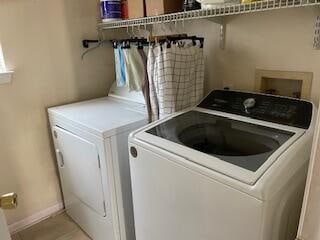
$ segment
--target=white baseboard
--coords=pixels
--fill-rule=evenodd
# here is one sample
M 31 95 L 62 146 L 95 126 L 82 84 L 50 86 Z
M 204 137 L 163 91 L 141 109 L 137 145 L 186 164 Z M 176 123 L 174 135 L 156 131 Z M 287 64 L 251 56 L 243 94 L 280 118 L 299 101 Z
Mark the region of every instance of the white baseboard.
M 64 207 L 63 203 L 57 203 L 57 204 L 53 206 L 41 211 L 26 218 L 14 223 L 9 225 L 9 230 L 11 234 L 21 231 L 39 222 L 48 218 L 58 212 L 63 210 L 65 208 Z

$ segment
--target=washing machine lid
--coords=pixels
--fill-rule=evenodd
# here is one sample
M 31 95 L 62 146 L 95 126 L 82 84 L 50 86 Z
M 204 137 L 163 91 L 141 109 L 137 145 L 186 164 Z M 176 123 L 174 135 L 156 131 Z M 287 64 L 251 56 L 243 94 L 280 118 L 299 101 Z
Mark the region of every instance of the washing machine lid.
M 158 125 L 146 132 L 201 152 L 218 158 L 221 160 L 250 171 L 255 172 L 268 160 L 270 156 L 274 153 L 295 134 L 287 131 L 235 120 L 228 118 L 196 111 L 189 111 Z
M 263 174 L 279 157 L 286 150 L 299 138 L 305 133 L 305 130 L 288 126 L 283 126 L 275 124 L 214 111 L 208 111 L 198 108 L 193 109 L 193 110 L 177 114 L 165 120 L 152 125 L 137 133 L 134 137 L 141 141 L 159 148 L 190 161 L 250 185 L 254 185 Z

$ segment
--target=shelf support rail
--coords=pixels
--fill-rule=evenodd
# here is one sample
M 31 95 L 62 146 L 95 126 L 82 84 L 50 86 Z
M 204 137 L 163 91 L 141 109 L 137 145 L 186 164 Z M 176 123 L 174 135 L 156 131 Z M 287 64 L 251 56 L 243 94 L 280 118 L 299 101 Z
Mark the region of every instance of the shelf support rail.
M 225 49 L 226 30 L 226 25 L 224 17 L 211 17 L 213 18 L 208 18 L 208 20 L 216 23 L 220 25 L 220 47 L 222 50 Z

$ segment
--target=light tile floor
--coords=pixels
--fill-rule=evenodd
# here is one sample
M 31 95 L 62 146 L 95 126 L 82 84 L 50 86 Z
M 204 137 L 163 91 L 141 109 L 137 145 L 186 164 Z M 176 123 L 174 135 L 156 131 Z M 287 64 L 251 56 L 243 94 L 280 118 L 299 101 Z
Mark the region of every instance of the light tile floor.
M 60 214 L 45 220 L 39 223 L 12 236 L 12 240 L 90 240 L 90 238 L 80 229 L 78 225 L 73 222 L 73 220 L 64 213 Z

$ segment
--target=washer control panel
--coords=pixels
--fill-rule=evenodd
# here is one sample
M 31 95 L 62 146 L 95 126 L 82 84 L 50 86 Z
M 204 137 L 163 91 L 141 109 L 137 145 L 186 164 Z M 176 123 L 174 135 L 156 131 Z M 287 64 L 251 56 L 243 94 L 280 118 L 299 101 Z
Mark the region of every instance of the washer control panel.
M 214 90 L 197 106 L 202 108 L 225 112 L 239 115 L 261 120 L 282 124 L 301 128 L 308 129 L 310 125 L 312 116 L 313 107 L 311 103 L 306 101 L 290 98 L 278 96 L 255 93 L 249 93 L 225 90 Z

